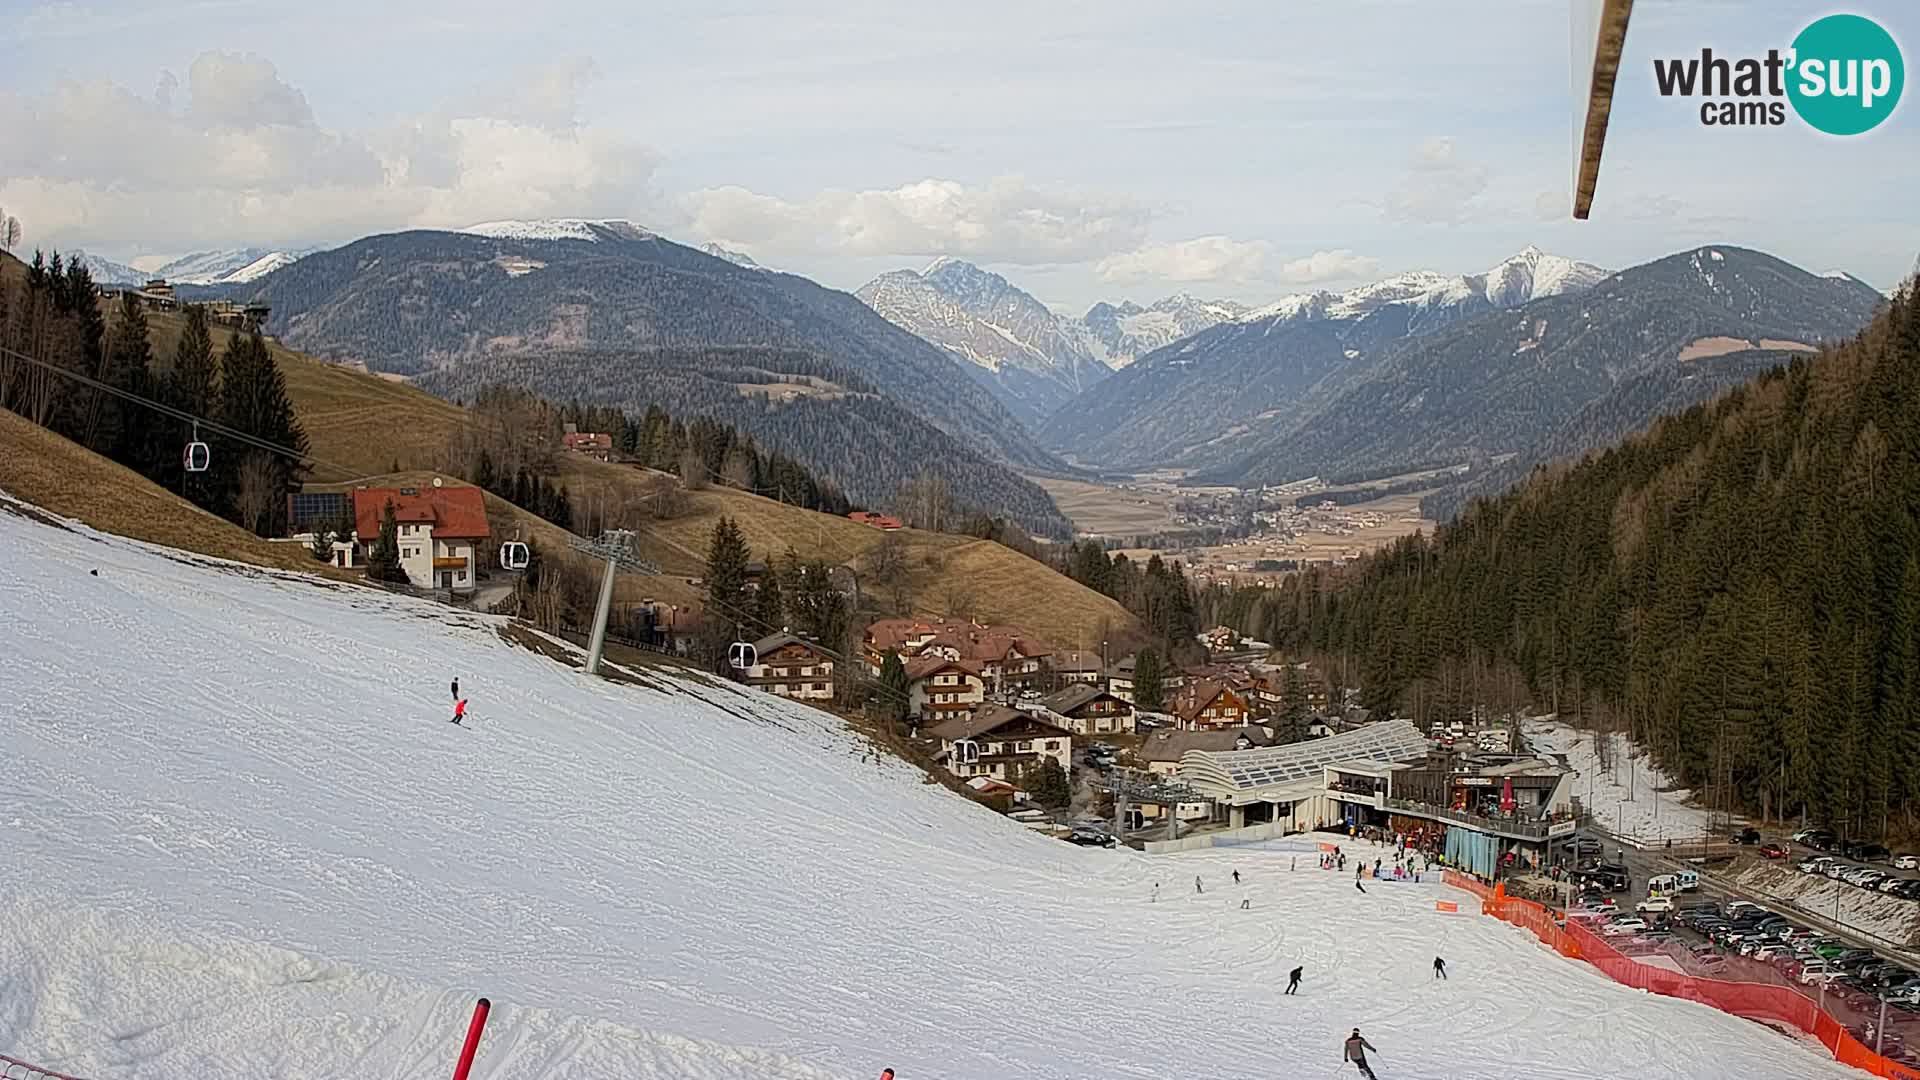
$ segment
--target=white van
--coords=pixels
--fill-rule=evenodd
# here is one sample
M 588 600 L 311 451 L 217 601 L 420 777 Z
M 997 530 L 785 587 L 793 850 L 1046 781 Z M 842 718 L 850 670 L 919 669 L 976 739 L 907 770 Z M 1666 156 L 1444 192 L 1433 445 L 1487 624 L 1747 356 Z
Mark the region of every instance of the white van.
M 1699 887 L 1699 876 L 1697 872 L 1686 870 L 1678 872 L 1650 877 L 1647 882 L 1649 895 L 1655 894 L 1670 895 L 1679 892 L 1690 892 L 1697 891 Z

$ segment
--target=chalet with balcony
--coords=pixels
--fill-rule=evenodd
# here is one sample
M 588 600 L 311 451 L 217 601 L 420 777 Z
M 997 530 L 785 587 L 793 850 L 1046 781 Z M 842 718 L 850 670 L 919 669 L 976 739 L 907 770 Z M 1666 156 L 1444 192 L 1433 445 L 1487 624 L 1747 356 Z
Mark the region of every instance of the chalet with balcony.
M 1040 705 L 1045 708 L 1048 721 L 1078 735 L 1131 734 L 1134 730 L 1134 710 L 1133 705 L 1094 685 L 1075 682 L 1041 699 Z
M 978 666 L 968 661 L 950 660 L 942 656 L 925 656 L 906 663 L 906 672 L 909 689 L 909 713 L 923 725 L 937 725 L 953 717 L 967 714 L 985 701 L 987 684 Z
M 834 692 L 834 661 L 818 644 L 789 633 L 783 632 L 766 637 L 755 643 L 757 663 L 746 670 L 746 680 L 749 684 L 775 695 L 808 702 L 824 702 L 832 699 Z
M 477 583 L 476 550 L 489 536 L 483 492 L 477 487 L 436 486 L 428 488 L 355 488 L 351 494 L 356 529 L 346 565 L 363 565 L 378 539 L 386 507 L 392 505 L 397 526 L 398 559 L 410 582 L 417 587 L 464 593 L 473 591 Z
M 985 777 L 1018 785 L 1029 771 L 1049 758 L 1070 774 L 1072 734 L 1030 713 L 999 705 L 989 704 L 945 718 L 927 732 L 941 744 L 937 760 L 953 775 L 962 779 Z
M 1202 731 L 1244 727 L 1250 718 L 1250 706 L 1245 693 L 1234 689 L 1221 680 L 1203 678 L 1190 682 L 1175 693 L 1170 710 L 1175 716 L 1180 729 Z

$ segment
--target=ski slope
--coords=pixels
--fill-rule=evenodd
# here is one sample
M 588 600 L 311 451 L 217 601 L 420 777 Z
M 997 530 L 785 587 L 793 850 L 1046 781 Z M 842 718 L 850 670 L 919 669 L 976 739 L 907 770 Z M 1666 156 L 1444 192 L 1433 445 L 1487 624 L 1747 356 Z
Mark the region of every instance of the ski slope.
M 1523 730 L 1533 752 L 1560 756 L 1577 774 L 1572 790 L 1600 826 L 1616 835 L 1650 844 L 1669 839 L 1695 840 L 1715 832 L 1713 812 L 1691 804 L 1692 792 L 1677 785 L 1621 731 L 1601 734 L 1574 728 L 1556 719 L 1528 719 Z M 1603 764 L 1596 740 L 1608 739 L 1608 764 Z
M 0 1051 L 95 1080 L 445 1077 L 477 994 L 496 1003 L 474 1075 L 481 1078 L 857 1078 L 989 1078 L 1336 1077 L 1345 1031 L 1364 1028 L 1383 1080 L 1832 1077 L 1856 1075 L 1765 1029 L 1700 1006 L 1626 990 L 1492 919 L 1433 912 L 1444 886 L 1371 883 L 1368 895 L 1285 848 L 1227 849 L 1160 858 L 1078 848 L 1033 834 L 872 753 L 825 715 L 725 686 L 639 673 L 649 687 L 594 680 L 501 639 L 499 621 L 374 592 L 242 568 L 26 519 L 0 507 Z M 471 699 L 472 730 L 447 724 L 449 678 Z M 1301 995 L 1281 996 L 1286 970 L 1306 966 Z M 1448 958 L 1451 981 L 1429 978 L 1434 954 Z

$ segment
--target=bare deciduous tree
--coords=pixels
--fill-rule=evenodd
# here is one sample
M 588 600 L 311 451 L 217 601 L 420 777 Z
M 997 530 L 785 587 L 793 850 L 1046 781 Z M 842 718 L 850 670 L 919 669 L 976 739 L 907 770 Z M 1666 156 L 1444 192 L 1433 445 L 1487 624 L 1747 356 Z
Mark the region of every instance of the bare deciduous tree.
M 278 490 L 277 477 L 270 455 L 264 450 L 247 452 L 242 459 L 238 472 L 234 506 L 247 530 L 257 533 L 261 524 L 272 514 Z

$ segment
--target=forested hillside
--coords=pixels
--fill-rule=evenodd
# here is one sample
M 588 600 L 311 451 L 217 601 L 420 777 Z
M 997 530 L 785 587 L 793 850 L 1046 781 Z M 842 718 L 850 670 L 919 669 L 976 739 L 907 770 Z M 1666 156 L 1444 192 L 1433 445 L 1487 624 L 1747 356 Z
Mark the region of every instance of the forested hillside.
M 679 417 L 710 417 L 742 430 L 765 447 L 786 453 L 863 504 L 904 510 L 902 491 L 930 472 L 942 478 L 958 507 L 1009 517 L 1031 532 L 1050 537 L 1068 537 L 1071 527 L 1043 490 L 977 448 L 927 423 L 875 389 L 862 376 L 804 351 L 794 349 L 664 347 L 632 350 L 548 349 L 482 355 L 423 375 L 415 382 L 441 397 L 472 401 L 487 385 L 519 385 L 556 401 L 617 407 L 637 416 L 656 405 Z
M 916 416 L 990 455 L 1026 467 L 1057 470 L 1060 466 L 993 396 L 941 350 L 884 320 L 856 298 L 794 275 L 748 269 L 625 225 L 585 223 L 582 239 L 419 231 L 374 236 L 300 260 L 262 279 L 253 297 L 273 305 L 271 329 L 292 346 L 322 357 L 359 359 L 379 371 L 416 374 L 498 354 L 565 349 L 764 347 L 803 351 L 856 374 Z
M 1852 278 L 1816 275 L 1760 252 L 1725 245 L 1688 250 L 1611 276 L 1587 291 L 1547 297 L 1509 311 L 1490 312 L 1400 345 L 1367 374 L 1286 430 L 1274 432 L 1236 465 L 1207 478 L 1253 484 L 1285 482 L 1302 476 L 1407 471 L 1469 462 L 1482 466 L 1505 454 L 1519 454 L 1527 466 L 1539 460 L 1532 452 L 1587 408 L 1640 381 L 1628 398 L 1663 400 L 1701 401 L 1715 384 L 1693 378 L 1694 363 L 1748 350 L 1803 351 L 1856 332 L 1884 299 L 1870 287 Z M 1630 412 L 1624 400 L 1605 406 L 1618 416 Z M 1643 425 L 1656 414 L 1646 413 L 1629 430 Z
M 1575 465 L 1540 471 L 1521 487 L 1496 499 L 1478 501 L 1432 539 L 1413 537 L 1349 569 L 1303 573 L 1273 592 L 1234 598 L 1242 628 L 1293 650 L 1315 649 L 1355 659 L 1374 703 L 1440 715 L 1467 709 L 1502 672 L 1517 672 L 1537 703 L 1631 730 L 1669 771 L 1719 804 L 1788 818 L 1803 813 L 1860 832 L 1913 832 L 1920 778 L 1920 317 L 1912 285 L 1860 335 L 1655 424 L 1647 433 Z

